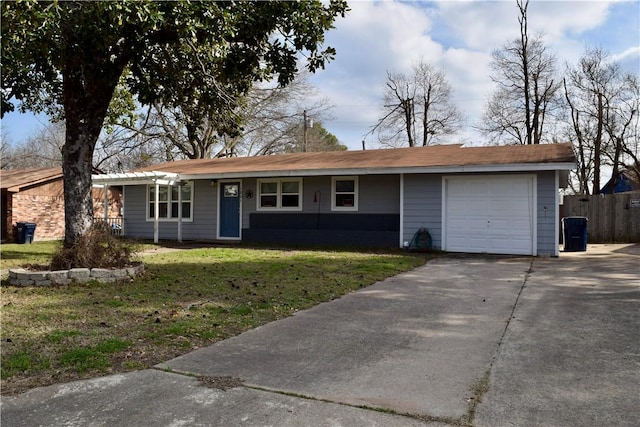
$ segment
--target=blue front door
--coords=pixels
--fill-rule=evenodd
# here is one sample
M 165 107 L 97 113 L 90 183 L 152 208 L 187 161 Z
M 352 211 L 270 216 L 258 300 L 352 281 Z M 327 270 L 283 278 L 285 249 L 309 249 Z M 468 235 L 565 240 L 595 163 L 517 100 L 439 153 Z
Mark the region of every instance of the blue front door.
M 220 227 L 219 238 L 240 238 L 240 182 L 225 182 L 220 184 L 220 210 L 219 221 Z

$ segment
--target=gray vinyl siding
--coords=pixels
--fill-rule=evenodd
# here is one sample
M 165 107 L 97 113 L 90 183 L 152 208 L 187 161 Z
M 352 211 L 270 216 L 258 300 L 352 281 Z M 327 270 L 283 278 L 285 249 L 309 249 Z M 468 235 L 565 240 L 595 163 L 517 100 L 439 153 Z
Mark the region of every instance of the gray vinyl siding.
M 537 173 L 537 255 L 555 255 L 557 246 L 555 234 L 555 228 L 559 220 L 556 216 L 556 194 L 558 190 L 556 187 L 554 171 L 546 171 Z
M 358 177 L 359 199 L 357 211 L 344 211 L 339 213 L 348 214 L 396 214 L 400 213 L 399 202 L 399 175 L 367 175 Z M 302 203 L 302 211 L 292 211 L 301 213 L 318 213 L 329 214 L 333 212 L 331 208 L 332 180 L 331 176 L 302 177 L 303 198 Z M 244 178 L 243 183 L 243 195 L 248 189 L 254 194 L 251 199 L 244 197 L 242 204 L 242 228 L 250 228 L 250 214 L 258 212 L 257 207 L 258 200 L 257 179 L 253 178 Z M 291 211 L 270 211 L 269 213 L 277 214 Z
M 404 175 L 404 230 L 402 241 L 411 241 L 415 232 L 422 227 L 427 228 L 433 240 L 434 249 L 442 248 L 442 175 Z M 556 200 L 555 171 L 537 172 L 537 199 L 536 203 L 537 233 L 537 255 L 552 255 L 556 253 L 555 224 L 560 220 L 555 216 L 556 209 L 555 204 Z M 509 174 L 505 174 L 507 180 Z
M 402 237 L 402 241 L 410 242 L 416 232 L 423 227 L 427 229 L 431 235 L 434 248 L 438 249 L 442 247 L 442 175 L 425 175 L 409 174 L 404 176 L 404 232 Z
M 146 192 L 147 185 L 138 185 L 136 186 L 127 186 L 125 190 L 125 198 L 123 204 L 123 227 L 125 235 L 129 237 L 148 238 L 146 231 L 147 225 L 145 220 L 146 214 L 146 203 L 147 199 Z M 150 237 L 153 238 L 153 223 L 150 226 Z
M 182 239 L 187 240 L 216 240 L 216 215 L 217 211 L 216 186 L 211 186 L 209 180 L 194 181 L 193 206 L 193 221 L 182 221 Z M 147 185 L 138 185 L 126 187 L 126 197 L 124 209 L 124 228 L 126 236 L 147 239 L 154 239 L 154 221 L 147 221 Z M 159 223 L 159 239 L 164 240 L 176 240 L 178 225 L 177 221 L 161 221 Z
M 400 175 L 366 175 L 359 178 L 359 186 L 360 190 L 359 201 L 359 213 L 392 213 L 399 214 L 400 210 Z

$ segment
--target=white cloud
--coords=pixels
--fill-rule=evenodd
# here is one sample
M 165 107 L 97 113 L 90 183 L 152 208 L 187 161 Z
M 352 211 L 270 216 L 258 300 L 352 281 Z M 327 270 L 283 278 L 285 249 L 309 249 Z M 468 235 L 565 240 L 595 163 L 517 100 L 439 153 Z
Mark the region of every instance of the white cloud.
M 517 9 L 514 2 L 484 2 L 480 1 L 472 2 L 443 1 L 438 3 L 439 17 L 442 22 L 441 25 L 449 31 L 453 40 L 459 42 L 459 46 L 474 50 L 489 52 L 502 44 L 506 41 L 515 37 L 518 30 L 513 23 L 517 23 Z
M 612 55 L 612 60 L 620 62 L 631 60 L 635 58 L 636 62 L 640 56 L 640 46 L 635 46 L 630 48 L 629 48 L 620 53 Z
M 602 1 L 545 1 L 543 2 L 531 2 L 528 10 L 530 30 L 536 32 L 541 32 L 545 34 L 545 38 L 548 42 L 553 43 L 568 37 L 574 37 L 578 36 L 584 32 L 598 27 L 604 23 L 607 19 L 612 2 Z

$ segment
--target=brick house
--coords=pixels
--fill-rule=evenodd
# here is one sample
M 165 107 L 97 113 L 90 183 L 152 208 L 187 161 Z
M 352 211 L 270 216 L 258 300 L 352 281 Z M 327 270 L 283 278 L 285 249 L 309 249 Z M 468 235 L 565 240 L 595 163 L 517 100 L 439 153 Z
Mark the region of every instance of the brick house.
M 2 241 L 13 241 L 16 222 L 31 222 L 37 224 L 34 240 L 51 240 L 64 238 L 64 207 L 63 176 L 61 167 L 56 168 L 13 170 L 0 170 L 1 208 L 1 220 L 0 224 Z M 108 216 L 116 218 L 120 216 L 122 193 L 121 187 L 109 187 L 108 192 L 108 199 L 109 207 Z M 93 188 L 94 216 L 101 219 L 104 215 L 104 194 L 102 188 Z

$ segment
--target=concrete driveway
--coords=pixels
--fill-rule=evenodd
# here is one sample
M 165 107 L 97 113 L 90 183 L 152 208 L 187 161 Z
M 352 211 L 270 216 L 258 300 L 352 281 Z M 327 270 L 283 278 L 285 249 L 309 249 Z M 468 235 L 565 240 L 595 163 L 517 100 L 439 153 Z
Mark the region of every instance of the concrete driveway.
M 590 245 L 587 252 L 561 253 L 560 259 L 536 259 L 493 367 L 488 391 L 477 411 L 475 426 L 640 426 L 640 245 Z
M 159 365 L 154 369 L 43 388 L 2 399 L 1 413 L 3 425 L 95 425 L 346 426 L 438 426 L 461 425 L 492 426 L 569 426 L 638 425 L 640 407 L 640 246 L 590 246 L 588 253 L 562 253 L 560 259 L 541 258 L 447 255 L 413 270 L 344 297 Z

